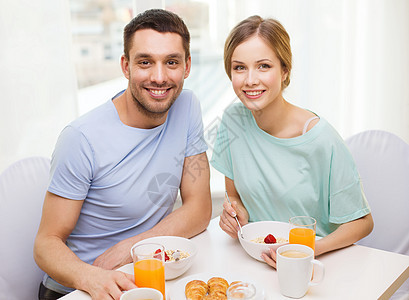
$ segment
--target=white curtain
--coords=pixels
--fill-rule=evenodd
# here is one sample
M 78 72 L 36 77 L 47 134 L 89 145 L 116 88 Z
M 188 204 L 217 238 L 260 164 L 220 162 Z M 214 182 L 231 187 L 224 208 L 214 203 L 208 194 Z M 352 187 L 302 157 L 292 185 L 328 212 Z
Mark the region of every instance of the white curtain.
M 70 15 L 68 0 L 42 0 L 38 1 L 24 0 L 0 0 L 0 88 L 1 92 L 0 103 L 0 172 L 13 162 L 21 158 L 34 155 L 50 156 L 59 133 L 65 124 L 74 118 L 77 114 L 77 103 L 76 99 L 77 89 L 74 66 L 72 62 L 70 51 L 71 46 Z
M 218 20 L 222 27 L 222 32 L 226 31 L 225 24 L 228 19 L 228 31 L 239 21 L 254 14 L 278 19 L 285 27 L 290 34 L 293 53 L 293 69 L 291 83 L 284 95 L 286 99 L 295 104 L 312 110 L 328 120 L 340 133 L 345 138 L 366 129 L 382 129 L 395 133 L 409 143 L 409 1 L 405 0 L 263 0 L 256 1 L 228 0 L 228 10 L 224 1 L 218 1 Z M 223 44 L 226 33 L 218 42 Z M 232 99 L 225 99 L 226 103 Z
M 382 129 L 395 133 L 409 143 L 409 0 L 387 0 L 357 1 L 349 0 L 344 3 L 343 14 L 343 22 L 345 30 L 342 46 L 343 51 L 342 62 L 342 90 L 340 102 L 345 101 L 345 105 L 340 106 L 341 113 L 339 124 L 344 128 L 343 133 L 350 135 L 366 129 Z
M 405 0 L 236 0 L 218 1 L 214 0 L 200 0 L 209 4 L 209 40 L 202 54 L 216 53 L 219 57 L 216 64 L 212 67 L 205 59 L 203 65 L 196 65 L 186 86 L 194 88 L 203 105 L 209 108 L 204 118 L 206 126 L 221 115 L 223 108 L 231 102 L 234 96 L 226 76 L 222 74 L 218 82 L 222 89 L 206 85 L 208 80 L 189 86 L 195 72 L 199 73 L 211 68 L 214 75 L 220 69 L 222 73 L 221 50 L 227 34 L 236 23 L 253 14 L 275 18 L 282 22 L 290 34 L 293 52 L 293 68 L 291 84 L 285 93 L 286 99 L 295 104 L 312 110 L 328 120 L 345 138 L 366 129 L 382 129 L 395 133 L 409 143 L 409 1 Z M 17 159 L 31 155 L 50 156 L 59 133 L 65 124 L 77 116 L 77 86 L 70 52 L 71 44 L 69 0 L 43 0 L 39 1 L 19 0 L 0 0 L 0 86 L 2 94 L 0 100 L 0 171 Z M 157 0 L 154 6 L 161 7 L 173 1 Z M 134 0 L 136 9 L 146 8 L 143 1 Z M 211 91 L 216 91 L 215 100 L 209 97 Z

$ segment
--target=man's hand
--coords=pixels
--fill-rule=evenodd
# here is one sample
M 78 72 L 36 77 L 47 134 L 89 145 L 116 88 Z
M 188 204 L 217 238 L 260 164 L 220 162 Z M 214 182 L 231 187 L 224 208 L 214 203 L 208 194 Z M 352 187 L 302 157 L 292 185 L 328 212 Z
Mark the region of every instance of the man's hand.
M 130 250 L 133 244 L 132 240 L 126 239 L 109 248 L 103 253 L 97 257 L 93 264 L 95 266 L 108 270 L 114 270 L 124 265 L 132 262 L 132 258 L 130 254 Z
M 93 300 L 113 300 L 111 299 L 119 300 L 123 290 L 124 291 L 136 288 L 134 281 L 134 276 L 130 274 L 125 273 L 118 271 L 106 270 L 99 268 L 94 268 L 87 278 L 84 279 L 84 290 L 91 296 Z

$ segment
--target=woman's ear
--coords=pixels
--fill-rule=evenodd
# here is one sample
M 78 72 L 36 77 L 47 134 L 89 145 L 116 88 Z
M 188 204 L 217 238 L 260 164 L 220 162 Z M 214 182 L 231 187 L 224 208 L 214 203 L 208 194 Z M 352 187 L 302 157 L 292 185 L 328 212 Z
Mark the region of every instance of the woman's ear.
M 283 67 L 282 72 L 282 82 L 286 81 L 286 80 L 288 76 L 288 72 L 287 68 Z

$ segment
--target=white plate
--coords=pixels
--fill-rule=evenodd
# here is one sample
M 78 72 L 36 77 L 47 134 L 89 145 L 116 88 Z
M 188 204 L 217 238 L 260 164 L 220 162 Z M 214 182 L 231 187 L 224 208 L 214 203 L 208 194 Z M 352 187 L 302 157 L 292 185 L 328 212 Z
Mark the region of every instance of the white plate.
M 253 281 L 244 275 L 228 273 L 222 272 L 212 273 L 200 273 L 191 275 L 183 278 L 177 281 L 172 287 L 168 295 L 168 300 L 186 300 L 185 293 L 185 287 L 187 283 L 193 280 L 201 280 L 207 282 L 210 278 L 215 277 L 221 277 L 225 279 L 230 283 L 234 281 L 240 281 L 252 283 L 256 288 L 256 300 L 264 300 L 265 298 L 264 288 L 259 284 Z

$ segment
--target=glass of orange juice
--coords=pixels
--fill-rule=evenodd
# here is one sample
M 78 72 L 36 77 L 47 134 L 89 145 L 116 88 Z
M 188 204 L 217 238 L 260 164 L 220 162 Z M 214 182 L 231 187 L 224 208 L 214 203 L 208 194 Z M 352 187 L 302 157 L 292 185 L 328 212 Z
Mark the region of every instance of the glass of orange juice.
M 134 267 L 135 284 L 139 287 L 144 287 L 156 289 L 160 291 L 163 295 L 163 298 L 166 299 L 165 294 L 165 249 L 163 245 L 155 243 L 144 243 L 134 245 L 131 249 L 131 253 L 133 261 Z
M 307 216 L 296 216 L 289 219 L 290 224 L 289 241 L 290 244 L 301 244 L 307 246 L 311 248 L 315 251 L 315 247 L 316 225 L 316 221 L 314 218 Z

